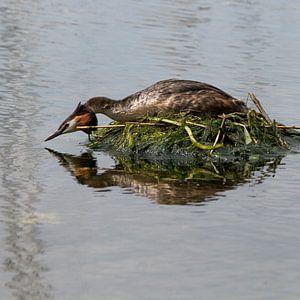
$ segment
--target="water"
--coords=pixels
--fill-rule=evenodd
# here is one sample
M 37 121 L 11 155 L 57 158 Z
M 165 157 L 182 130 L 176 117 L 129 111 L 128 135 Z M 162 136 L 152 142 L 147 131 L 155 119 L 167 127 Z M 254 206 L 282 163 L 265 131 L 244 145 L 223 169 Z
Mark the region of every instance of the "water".
M 244 100 L 249 91 L 256 93 L 271 116 L 284 123 L 299 125 L 300 100 L 300 51 L 300 4 L 295 1 L 239 1 L 235 0 L 205 1 L 80 1 L 32 1 L 2 0 L 0 6 L 0 113 L 1 175 L 0 196 L 0 270 L 0 299 L 284 299 L 300 299 L 300 254 L 299 149 L 254 171 L 245 179 L 230 186 L 202 185 L 183 186 L 171 180 L 158 181 L 154 174 L 129 174 L 109 155 L 88 150 L 83 133 L 70 134 L 47 143 L 42 142 L 73 109 L 78 101 L 97 95 L 121 98 L 158 80 L 173 77 L 199 80 L 211 83 Z M 165 205 L 179 202 L 182 191 L 190 191 L 183 194 L 190 205 Z M 107 118 L 99 116 L 100 123 L 108 122 Z M 56 151 L 49 153 L 46 146 Z

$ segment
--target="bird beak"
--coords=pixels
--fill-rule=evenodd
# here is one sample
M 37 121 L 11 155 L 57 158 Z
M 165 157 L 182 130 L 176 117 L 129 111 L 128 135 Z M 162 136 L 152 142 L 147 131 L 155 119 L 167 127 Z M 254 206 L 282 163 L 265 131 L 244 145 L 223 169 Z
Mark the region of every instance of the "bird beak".
M 63 134 L 64 128 L 60 128 L 62 129 L 59 129 L 56 131 L 51 135 L 47 138 L 46 137 L 45 142 L 55 138 L 56 137 L 62 134 Z

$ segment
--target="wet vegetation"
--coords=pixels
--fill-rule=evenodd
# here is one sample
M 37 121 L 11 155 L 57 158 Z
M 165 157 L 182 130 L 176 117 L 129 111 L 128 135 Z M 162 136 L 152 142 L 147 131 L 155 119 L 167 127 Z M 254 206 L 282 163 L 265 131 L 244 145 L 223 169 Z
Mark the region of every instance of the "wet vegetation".
M 274 121 L 270 123 L 261 113 L 252 110 L 247 113 L 234 113 L 226 115 L 222 115 L 214 118 L 184 114 L 180 114 L 157 117 L 152 117 L 136 122 L 121 124 L 113 121 L 108 127 L 99 129 L 95 132 L 93 141 L 90 145 L 90 147 L 129 156 L 142 156 L 155 161 L 159 160 L 166 161 L 170 160 L 180 162 L 187 162 L 194 163 L 199 160 L 220 161 L 234 161 L 238 159 L 254 159 L 267 158 L 274 155 L 286 152 L 289 147 L 289 141 L 291 136 L 297 136 L 296 132 Z

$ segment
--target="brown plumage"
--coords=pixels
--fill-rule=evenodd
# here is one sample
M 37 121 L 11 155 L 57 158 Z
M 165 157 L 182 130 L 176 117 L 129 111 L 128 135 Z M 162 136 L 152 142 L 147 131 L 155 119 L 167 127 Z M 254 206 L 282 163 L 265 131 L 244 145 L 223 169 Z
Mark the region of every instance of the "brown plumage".
M 97 124 L 95 113 L 103 113 L 112 119 L 120 122 L 135 121 L 145 116 L 152 116 L 170 113 L 188 112 L 194 114 L 199 114 L 216 115 L 224 113 L 241 112 L 247 111 L 247 107 L 245 103 L 235 98 L 221 90 L 211 85 L 201 82 L 186 80 L 168 79 L 156 83 L 123 99 L 118 101 L 103 97 L 95 97 L 90 99 L 84 104 L 79 104 L 75 111 L 63 122 L 57 131 L 45 140 L 49 140 L 61 134 L 76 131 L 76 127 L 80 125 L 92 126 Z M 77 122 L 76 115 L 88 115 L 84 118 L 81 118 L 80 122 Z M 66 124 L 68 125 L 65 129 Z

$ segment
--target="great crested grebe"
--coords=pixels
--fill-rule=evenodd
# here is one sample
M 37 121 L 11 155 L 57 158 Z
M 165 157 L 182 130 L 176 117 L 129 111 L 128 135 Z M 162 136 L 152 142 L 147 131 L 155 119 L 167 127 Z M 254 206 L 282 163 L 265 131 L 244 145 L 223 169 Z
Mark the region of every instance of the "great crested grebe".
M 97 121 L 96 113 L 101 113 L 106 115 L 112 119 L 120 122 L 135 121 L 145 116 L 153 116 L 171 113 L 188 112 L 186 113 L 197 114 L 216 115 L 224 113 L 241 112 L 246 112 L 248 109 L 245 103 L 235 98 L 221 90 L 211 85 L 200 82 L 187 80 L 169 79 L 158 82 L 119 101 L 110 99 L 106 97 L 94 97 L 90 99 L 83 104 L 79 103 L 75 110 L 59 127 L 56 132 L 48 137 L 45 141 L 50 140 L 62 134 L 73 132 L 78 130 L 82 130 L 89 135 L 93 129 L 77 129 L 77 126 L 97 126 Z

